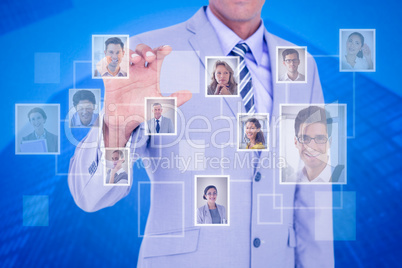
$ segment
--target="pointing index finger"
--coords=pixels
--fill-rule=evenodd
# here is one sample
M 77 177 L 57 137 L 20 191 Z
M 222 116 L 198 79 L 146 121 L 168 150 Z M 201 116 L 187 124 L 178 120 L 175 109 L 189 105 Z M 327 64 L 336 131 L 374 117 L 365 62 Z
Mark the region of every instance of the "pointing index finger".
M 140 56 L 135 52 L 130 49 L 129 53 L 130 55 L 130 63 L 131 65 L 136 64 L 138 64 L 141 60 L 141 56 Z
M 168 45 L 165 45 L 161 46 L 155 49 L 155 53 L 157 54 L 158 58 L 160 58 L 160 56 L 164 57 L 169 54 L 171 53 L 172 49 L 172 47 Z
M 135 53 L 139 55 L 145 62 L 149 62 L 150 63 L 156 59 L 156 56 L 153 50 L 148 46 L 144 44 L 138 44 L 136 48 Z

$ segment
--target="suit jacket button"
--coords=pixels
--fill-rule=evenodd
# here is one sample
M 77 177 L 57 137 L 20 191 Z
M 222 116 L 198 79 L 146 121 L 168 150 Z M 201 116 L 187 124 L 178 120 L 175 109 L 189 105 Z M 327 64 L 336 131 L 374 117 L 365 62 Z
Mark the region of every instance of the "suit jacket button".
M 258 248 L 260 246 L 261 242 L 259 238 L 255 238 L 253 242 L 254 247 Z
M 260 172 L 257 172 L 255 176 L 255 181 L 257 182 L 261 180 L 261 176 Z

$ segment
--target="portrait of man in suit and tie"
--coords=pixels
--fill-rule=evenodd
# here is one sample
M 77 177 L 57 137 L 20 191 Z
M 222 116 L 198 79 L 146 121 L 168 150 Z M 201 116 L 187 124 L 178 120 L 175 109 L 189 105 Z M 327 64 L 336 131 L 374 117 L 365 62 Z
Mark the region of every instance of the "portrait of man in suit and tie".
M 107 168 L 105 179 L 105 184 L 108 185 L 116 184 L 123 185 L 129 185 L 128 168 L 127 169 L 128 157 L 124 156 L 128 154 L 128 150 L 119 150 L 121 149 L 111 150 L 110 149 L 106 150 L 106 159 L 106 170 Z
M 150 109 L 150 113 L 146 115 L 152 119 L 147 120 L 146 129 L 147 134 L 153 135 L 168 134 L 175 134 L 174 120 L 174 116 L 171 115 L 174 113 L 174 109 L 172 109 L 175 105 L 175 99 L 166 100 L 166 99 L 162 100 L 154 99 L 148 99 L 146 103 L 146 107 L 148 112 Z

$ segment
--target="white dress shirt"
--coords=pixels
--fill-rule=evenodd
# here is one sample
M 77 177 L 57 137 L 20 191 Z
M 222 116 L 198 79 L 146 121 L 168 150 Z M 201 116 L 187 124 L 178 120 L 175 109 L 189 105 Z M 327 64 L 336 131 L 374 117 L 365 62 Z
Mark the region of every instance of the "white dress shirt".
M 271 69 L 268 52 L 268 48 L 264 36 L 265 29 L 262 19 L 259 27 L 255 33 L 246 40 L 243 40 L 217 18 L 208 7 L 206 11 L 207 18 L 215 30 L 219 40 L 224 55 L 229 55 L 237 43 L 246 43 L 252 51 L 245 54 L 245 61 L 252 78 L 252 83 L 254 91 L 254 104 L 257 113 L 271 113 L 272 109 L 272 84 Z
M 314 179 L 310 181 L 307 176 L 307 173 L 305 167 L 297 173 L 297 177 L 296 182 L 301 183 L 307 183 L 305 182 L 314 183 L 318 182 L 321 183 L 329 183 L 331 179 L 332 173 L 332 168 L 330 165 L 326 165 L 326 166 L 322 172 Z
M 46 139 L 46 131 L 44 128 L 44 131 L 42 135 L 40 136 L 37 135 L 36 131 L 34 131 L 34 132 L 36 139 Z
M 298 74 L 297 78 L 295 80 L 291 80 L 286 72 L 285 74 L 284 74 L 280 77 L 279 81 L 288 81 L 292 82 L 293 81 L 305 81 L 305 76 L 303 74 L 299 73 Z
M 356 57 L 354 66 L 350 65 L 348 61 L 346 59 L 347 56 L 345 55 L 342 59 L 342 69 L 345 70 L 368 70 L 369 68 L 369 66 L 366 57 L 363 56 L 363 58 Z
M 157 124 L 156 120 L 157 120 L 156 118 L 152 118 L 151 121 L 151 126 L 149 126 L 149 127 L 151 131 L 151 133 L 157 133 L 156 128 Z M 163 116 L 162 116 L 158 119 L 159 121 L 159 126 L 161 127 L 162 120 Z

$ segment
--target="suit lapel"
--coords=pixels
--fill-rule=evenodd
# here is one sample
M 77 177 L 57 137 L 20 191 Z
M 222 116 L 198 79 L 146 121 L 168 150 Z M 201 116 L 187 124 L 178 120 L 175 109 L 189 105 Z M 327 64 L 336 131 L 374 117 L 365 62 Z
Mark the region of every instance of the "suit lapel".
M 196 30 L 193 36 L 188 39 L 192 47 L 197 54 L 201 61 L 205 69 L 205 56 L 222 56 L 222 52 L 218 38 L 211 24 L 207 20 L 205 25 Z
M 204 212 L 205 218 L 204 220 L 205 224 L 212 224 L 212 219 L 209 209 L 208 205 L 207 203 L 204 207 Z
M 218 37 L 214 29 L 207 19 L 205 12 L 206 7 L 202 7 L 187 23 L 187 29 L 195 34 L 189 38 L 189 42 L 193 49 L 196 53 L 200 59 L 204 68 L 204 72 L 206 66 L 205 57 L 210 56 L 224 56 L 221 47 Z M 238 112 L 245 112 L 242 103 L 241 97 L 231 97 L 227 98 L 223 97 L 224 101 L 229 107 L 234 117 L 236 117 Z M 203 86 L 200 91 L 201 94 L 205 94 L 206 89 L 206 85 Z M 237 110 L 241 106 L 241 111 Z M 238 105 L 239 102 L 242 105 Z
M 163 133 L 167 132 L 166 119 L 166 117 L 162 116 L 161 115 L 162 122 L 161 120 L 160 129 L 159 133 Z
M 34 132 L 32 132 L 28 138 L 28 140 L 36 140 L 37 139 L 35 134 L 35 130 Z
M 276 52 L 276 48 L 279 44 L 278 43 L 278 39 L 266 30 L 264 34 L 268 49 L 270 64 L 271 68 L 272 94 L 273 103 L 272 101 L 272 108 L 271 120 L 277 120 L 279 115 L 279 105 L 282 103 L 287 103 L 288 101 L 286 98 L 286 84 L 280 84 L 276 83 L 277 71 L 277 66 L 276 59 L 277 57 Z

